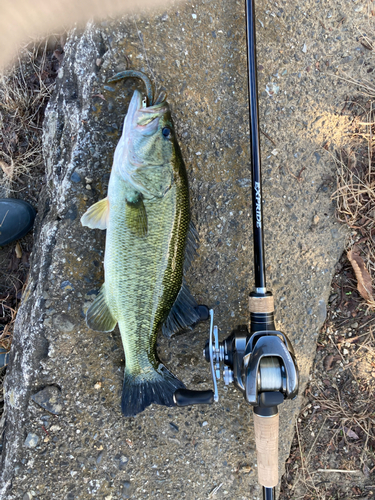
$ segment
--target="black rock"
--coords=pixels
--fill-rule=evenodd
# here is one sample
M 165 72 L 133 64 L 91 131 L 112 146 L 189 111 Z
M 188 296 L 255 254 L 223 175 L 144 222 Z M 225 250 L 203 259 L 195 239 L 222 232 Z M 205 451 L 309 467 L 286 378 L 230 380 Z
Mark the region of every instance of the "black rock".
M 63 401 L 60 389 L 55 386 L 48 386 L 34 395 L 30 397 L 34 402 L 44 409 L 55 415 L 59 415 L 61 413 L 63 405 Z

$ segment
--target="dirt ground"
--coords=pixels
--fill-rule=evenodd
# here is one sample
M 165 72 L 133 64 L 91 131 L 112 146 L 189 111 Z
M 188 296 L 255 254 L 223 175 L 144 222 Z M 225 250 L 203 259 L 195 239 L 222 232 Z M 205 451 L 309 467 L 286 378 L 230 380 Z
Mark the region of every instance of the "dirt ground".
M 319 337 L 317 352 L 310 382 L 305 392 L 305 404 L 299 416 L 296 426 L 296 433 L 281 485 L 280 499 L 301 499 L 305 500 L 320 499 L 331 500 L 356 498 L 365 499 L 375 498 L 374 474 L 375 468 L 375 407 L 374 390 L 375 368 L 375 317 L 364 304 L 356 289 L 356 279 L 348 259 L 344 254 L 337 266 L 333 282 L 327 319 Z

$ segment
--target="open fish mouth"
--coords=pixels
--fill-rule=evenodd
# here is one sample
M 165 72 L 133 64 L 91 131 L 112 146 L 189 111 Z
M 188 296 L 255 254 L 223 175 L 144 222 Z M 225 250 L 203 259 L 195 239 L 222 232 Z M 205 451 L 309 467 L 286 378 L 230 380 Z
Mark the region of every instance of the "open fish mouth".
M 168 103 L 164 102 L 145 107 L 142 95 L 138 90 L 135 90 L 128 108 L 128 110 L 125 122 L 126 133 L 130 134 L 135 130 L 145 136 L 154 134 L 158 129 L 159 123 L 159 119 L 169 111 Z
M 167 94 L 163 91 L 160 91 L 155 99 L 155 93 L 151 81 L 147 75 L 140 71 L 132 70 L 128 69 L 117 74 L 107 81 L 114 82 L 129 78 L 135 78 L 140 80 L 145 84 L 146 95 L 143 99 L 140 92 L 135 90 L 129 106 L 127 115 L 128 117 L 127 121 L 128 133 L 131 127 L 138 129 L 142 134 L 149 135 L 153 133 L 157 130 L 158 123 L 157 119 L 169 111 L 169 107 L 166 101 Z
M 148 107 L 144 108 L 140 108 L 137 113 L 136 120 L 137 126 L 145 126 L 157 118 L 159 118 L 163 115 L 168 111 L 168 106 L 165 102 Z

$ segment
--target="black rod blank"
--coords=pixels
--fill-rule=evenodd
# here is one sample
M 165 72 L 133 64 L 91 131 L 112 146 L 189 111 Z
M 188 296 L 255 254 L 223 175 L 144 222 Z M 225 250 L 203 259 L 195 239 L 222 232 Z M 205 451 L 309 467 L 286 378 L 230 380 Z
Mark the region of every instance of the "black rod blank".
M 258 106 L 257 83 L 256 52 L 255 11 L 254 13 L 254 0 L 246 0 L 247 47 L 249 102 L 250 126 L 250 145 L 251 161 L 252 183 L 252 201 L 253 223 L 254 253 L 254 264 L 255 288 L 266 288 L 264 249 L 262 197 L 261 174 L 260 140 L 259 133 L 259 117 Z
M 275 492 L 275 488 L 265 487 L 263 487 L 263 500 L 274 500 L 276 499 Z

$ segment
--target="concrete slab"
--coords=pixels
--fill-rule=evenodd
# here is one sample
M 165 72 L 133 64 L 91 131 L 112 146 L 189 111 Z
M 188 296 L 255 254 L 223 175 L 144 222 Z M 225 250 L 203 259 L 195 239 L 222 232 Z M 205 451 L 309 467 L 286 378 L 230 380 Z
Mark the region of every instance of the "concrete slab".
M 82 311 L 102 282 L 104 234 L 82 228 L 79 219 L 87 207 L 104 195 L 119 131 L 135 83 L 107 85 L 107 79 L 126 67 L 126 57 L 167 91 L 190 183 L 192 212 L 201 240 L 200 252 L 188 275 L 190 287 L 199 301 L 213 307 L 222 339 L 237 325 L 248 322 L 247 298 L 252 286 L 252 255 L 244 5 L 240 1 L 181 3 L 164 11 L 88 25 L 83 34 L 72 32 L 65 48 L 65 61 L 46 115 L 44 143 L 49 188 L 41 195 L 34 257 L 25 299 L 18 316 L 10 368 L 7 378 L 0 490 L 1 498 L 77 499 L 164 498 L 259 498 L 251 411 L 235 389 L 220 387 L 220 403 L 210 407 L 174 408 L 152 407 L 131 420 L 122 418 L 119 407 L 122 382 L 123 354 L 119 333 L 101 334 L 87 329 Z M 333 268 L 344 248 L 345 230 L 336 223 L 331 195 L 335 186 L 333 165 L 329 153 L 346 128 L 340 117 L 340 104 L 349 87 L 334 75 L 339 67 L 350 73 L 366 62 L 367 53 L 355 40 L 355 24 L 366 16 L 354 3 L 342 4 L 331 0 L 323 5 L 309 0 L 300 5 L 286 3 L 257 3 L 258 53 L 261 128 L 268 135 L 262 139 L 268 285 L 275 295 L 278 326 L 286 332 L 295 347 L 301 373 L 301 394 L 306 383 L 314 356 L 318 332 L 324 320 Z M 205 325 L 171 340 L 160 338 L 158 350 L 163 361 L 191 388 L 210 388 L 209 371 L 200 354 L 208 335 Z M 280 472 L 287 457 L 294 430 L 293 424 L 301 399 L 283 404 L 281 411 Z M 52 415 L 32 401 L 31 397 L 47 386 L 59 387 L 63 404 L 59 415 Z M 39 438 L 32 449 L 24 440 L 31 433 Z

